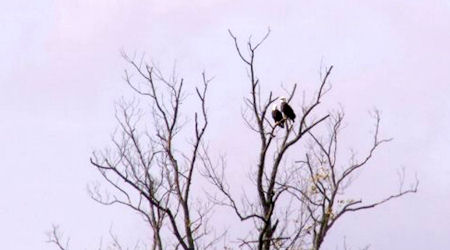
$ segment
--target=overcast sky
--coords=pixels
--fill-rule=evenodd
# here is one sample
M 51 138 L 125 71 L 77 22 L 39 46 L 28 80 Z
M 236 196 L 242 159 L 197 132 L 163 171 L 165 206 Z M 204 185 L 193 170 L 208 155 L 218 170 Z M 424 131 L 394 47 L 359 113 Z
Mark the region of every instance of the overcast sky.
M 246 153 L 254 138 L 248 131 L 240 117 L 243 96 L 248 94 L 246 72 L 238 58 L 227 32 L 229 28 L 245 41 L 248 36 L 261 37 L 269 26 L 273 32 L 258 54 L 257 68 L 263 86 L 280 94 L 282 85 L 289 87 L 296 82 L 307 90 L 318 84 L 320 65 L 336 65 L 331 80 L 334 89 L 327 95 L 326 109 L 342 106 L 347 115 L 345 141 L 362 153 L 367 148 L 373 123 L 367 112 L 375 107 L 382 111 L 382 134 L 395 140 L 381 149 L 364 173 L 360 174 L 351 193 L 361 194 L 364 200 L 375 200 L 397 190 L 396 171 L 404 166 L 411 180 L 417 172 L 420 182 L 419 192 L 370 211 L 365 211 L 343 219 L 329 234 L 325 249 L 341 248 L 344 238 L 354 250 L 369 244 L 375 249 L 450 249 L 450 215 L 450 131 L 450 0 L 438 0 L 328 1 L 182 1 L 113 0 L 28 1 L 17 0 L 0 2 L 0 174 L 0 235 L 2 249 L 34 250 L 53 249 L 46 242 L 45 233 L 52 224 L 58 224 L 71 239 L 72 249 L 94 249 L 102 237 L 107 241 L 110 227 L 126 243 L 132 243 L 148 234 L 139 216 L 121 207 L 104 207 L 92 201 L 86 191 L 87 184 L 102 180 L 89 163 L 90 152 L 108 146 L 110 136 L 116 125 L 113 116 L 113 102 L 123 96 L 132 96 L 122 80 L 125 64 L 120 55 L 121 50 L 146 56 L 167 70 L 176 62 L 179 75 L 183 75 L 190 87 L 198 83 L 203 70 L 214 76 L 210 101 L 211 125 L 208 139 L 217 151 L 228 154 L 232 166 L 252 167 L 254 153 Z M 239 139 L 230 140 L 230 132 Z

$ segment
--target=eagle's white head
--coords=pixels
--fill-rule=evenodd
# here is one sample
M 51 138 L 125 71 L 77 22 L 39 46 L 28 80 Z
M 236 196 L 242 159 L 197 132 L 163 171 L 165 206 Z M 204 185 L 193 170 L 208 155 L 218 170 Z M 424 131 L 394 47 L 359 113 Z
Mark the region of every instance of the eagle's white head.
M 280 98 L 281 102 L 287 102 L 287 101 L 286 97 L 282 97 Z
M 276 104 L 272 105 L 272 111 L 278 110 L 278 106 L 279 105 Z

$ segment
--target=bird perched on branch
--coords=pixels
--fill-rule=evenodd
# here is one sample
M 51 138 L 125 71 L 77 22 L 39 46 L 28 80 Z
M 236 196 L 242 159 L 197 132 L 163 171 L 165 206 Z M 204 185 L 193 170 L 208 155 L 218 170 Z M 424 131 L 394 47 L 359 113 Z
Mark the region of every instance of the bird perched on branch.
M 272 116 L 275 122 L 275 125 L 277 125 L 281 127 L 282 128 L 284 128 L 284 120 L 283 115 L 278 108 L 276 104 L 272 106 Z
M 281 100 L 280 107 L 285 119 L 287 120 L 288 119 L 292 120 L 294 123 L 296 116 L 296 115 L 291 107 L 287 102 L 286 98 L 284 97 L 283 97 L 279 100 Z

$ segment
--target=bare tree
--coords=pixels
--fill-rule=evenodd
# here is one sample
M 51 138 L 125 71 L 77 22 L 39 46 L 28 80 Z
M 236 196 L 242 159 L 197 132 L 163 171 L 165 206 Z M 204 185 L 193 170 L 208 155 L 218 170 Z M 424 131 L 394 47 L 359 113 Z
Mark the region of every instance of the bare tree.
M 341 200 L 345 189 L 351 182 L 353 173 L 363 168 L 372 157 L 375 151 L 381 144 L 389 141 L 389 139 L 379 139 L 378 133 L 380 121 L 379 113 L 375 112 L 376 122 L 373 144 L 367 156 L 359 161 L 353 157 L 348 167 L 341 169 L 336 167 L 338 136 L 343 118 L 343 113 L 333 114 L 324 114 L 315 119 L 312 117 L 318 108 L 324 96 L 331 88 L 328 82 L 333 66 L 326 69 L 312 101 L 295 110 L 301 110 L 299 122 L 295 123 L 285 119 L 286 127 L 282 129 L 270 120 L 270 108 L 278 99 L 270 90 L 265 98 L 255 67 L 255 60 L 257 51 L 270 34 L 270 29 L 259 42 L 253 44 L 250 38 L 246 45 L 247 54 L 243 53 L 236 36 L 229 30 L 239 57 L 246 67 L 249 76 L 250 96 L 244 100 L 248 111 L 243 117 L 248 127 L 258 135 L 260 143 L 257 160 L 255 165 L 253 181 L 258 197 L 258 203 L 246 198 L 240 203 L 232 196 L 229 185 L 224 177 L 224 165 L 221 170 L 206 156 L 203 160 L 205 168 L 204 174 L 222 195 L 221 199 L 214 197 L 214 203 L 230 207 L 241 221 L 254 221 L 254 233 L 249 233 L 248 237 L 241 239 L 241 247 L 264 250 L 273 249 L 320 249 L 327 233 L 337 220 L 345 214 L 375 207 L 388 201 L 417 191 L 418 182 L 409 188 L 389 196 L 381 201 L 365 204 L 360 200 Z M 300 147 L 294 147 L 306 138 L 311 138 L 312 142 L 304 154 L 306 160 L 297 160 L 295 164 L 289 168 L 285 163 L 289 154 L 298 159 Z M 331 132 L 327 141 L 314 133 L 314 128 L 327 121 L 331 124 Z M 288 92 L 288 102 L 294 98 L 297 86 L 295 84 L 292 90 Z M 403 176 L 400 182 L 403 184 Z
M 309 176 L 307 184 L 297 182 L 298 185 L 288 186 L 289 190 L 297 196 L 306 206 L 310 220 L 308 224 L 308 232 L 312 232 L 312 240 L 313 249 L 319 249 L 323 242 L 328 232 L 336 222 L 345 214 L 372 208 L 409 193 L 417 193 L 418 183 L 417 179 L 411 186 L 406 189 L 403 188 L 404 178 L 404 171 L 399 174 L 399 191 L 379 201 L 364 204 L 361 199 L 344 199 L 345 190 L 352 182 L 352 177 L 355 172 L 365 167 L 380 145 L 389 141 L 392 139 L 379 139 L 380 114 L 376 110 L 374 114 L 375 122 L 375 131 L 373 135 L 372 144 L 366 156 L 359 160 L 353 153 L 349 162 L 342 167 L 338 167 L 338 135 L 342 128 L 342 122 L 345 114 L 339 112 L 331 117 L 329 122 L 330 132 L 328 136 L 322 139 L 310 132 L 309 134 L 313 141 L 309 151 L 305 155 L 305 160 L 298 162 L 301 168 L 305 169 L 304 174 Z M 296 181 L 304 179 L 304 176 L 297 175 Z M 296 173 L 301 175 L 302 171 Z M 300 186 L 304 189 L 296 188 Z
M 162 237 L 162 232 L 166 226 L 175 239 L 174 248 L 195 249 L 198 241 L 205 233 L 205 221 L 208 209 L 193 210 L 191 204 L 191 188 L 194 181 L 194 172 L 197 165 L 199 151 L 208 125 L 208 120 L 206 108 L 206 100 L 208 85 L 210 81 L 203 72 L 202 77 L 202 88 L 196 88 L 195 92 L 200 104 L 199 111 L 193 114 L 194 126 L 192 133 L 193 137 L 190 148 L 183 151 L 178 150 L 176 138 L 183 132 L 183 118 L 180 112 L 185 97 L 183 79 L 177 79 L 175 75 L 168 79 L 162 73 L 159 69 L 130 58 L 124 54 L 125 60 L 130 64 L 143 83 L 134 80 L 129 72 L 125 71 L 125 79 L 130 88 L 147 101 L 151 108 L 152 126 L 143 132 L 139 130 L 140 119 L 143 115 L 135 103 L 123 102 L 118 105 L 116 116 L 119 126 L 119 133 L 113 139 L 114 149 L 94 153 L 90 163 L 97 168 L 103 177 L 116 190 L 113 195 L 103 193 L 97 188 L 91 188 L 90 193 L 93 199 L 105 205 L 122 204 L 141 214 L 149 224 L 153 232 L 152 249 L 166 249 L 170 243 L 167 234 Z
M 334 66 L 326 67 L 310 102 L 303 100 L 302 106 L 292 106 L 298 114 L 298 120 L 283 118 L 283 129 L 270 119 L 270 107 L 278 102 L 279 97 L 262 87 L 256 69 L 256 52 L 270 35 L 270 31 L 258 42 L 248 41 L 244 52 L 236 36 L 229 31 L 238 55 L 248 71 L 250 95 L 245 99 L 246 112 L 242 115 L 250 130 L 254 131 L 259 141 L 256 160 L 249 183 L 242 185 L 254 187 L 255 196 L 235 198 L 225 176 L 226 165 L 224 157 L 218 163 L 211 158 L 204 137 L 209 124 L 206 104 L 208 88 L 210 81 L 203 72 L 201 86 L 194 91 L 199 103 L 197 111 L 192 114 L 193 128 L 189 132 L 181 109 L 186 99 L 183 79 L 178 79 L 174 73 L 168 78 L 158 68 L 124 55 L 137 77 L 125 70 L 125 82 L 144 101 L 148 108 L 142 111 L 136 101 L 117 103 L 116 116 L 119 127 L 112 139 L 113 148 L 93 153 L 90 162 L 112 188 L 112 192 L 104 191 L 98 186 L 90 186 L 89 193 L 93 199 L 104 205 L 121 204 L 142 215 L 152 232 L 150 243 L 152 249 L 206 249 L 218 246 L 217 237 L 203 237 L 210 233 L 207 224 L 212 204 L 228 207 L 238 219 L 252 223 L 246 236 L 239 238 L 239 247 L 259 250 L 280 249 L 320 249 L 330 229 L 345 215 L 372 208 L 392 200 L 417 191 L 418 181 L 408 188 L 403 188 L 405 175 L 402 171 L 399 176 L 400 189 L 378 201 L 365 203 L 360 199 L 353 199 L 346 196 L 346 189 L 351 185 L 356 173 L 368 165 L 376 150 L 383 144 L 391 140 L 379 137 L 380 116 L 377 110 L 374 114 L 375 128 L 369 151 L 362 159 L 354 153 L 346 163 L 338 152 L 339 136 L 345 112 L 324 112 L 321 103 L 331 88 L 329 81 Z M 216 188 L 203 203 L 194 207 L 192 186 L 203 176 Z M 64 249 L 55 227 L 49 241 Z M 294 103 L 297 87 L 295 83 L 292 89 L 286 92 L 288 103 Z M 191 138 L 189 146 L 181 146 L 179 138 Z M 115 246 L 120 246 L 116 237 L 112 237 Z M 201 176 L 197 175 L 199 164 Z

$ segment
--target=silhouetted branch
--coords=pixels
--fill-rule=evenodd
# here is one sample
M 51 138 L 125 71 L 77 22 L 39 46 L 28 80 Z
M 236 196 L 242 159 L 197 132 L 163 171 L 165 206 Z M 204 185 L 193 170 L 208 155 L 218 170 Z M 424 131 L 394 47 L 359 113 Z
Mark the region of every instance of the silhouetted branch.
M 65 240 L 66 241 L 64 244 L 63 235 L 59 230 L 59 227 L 56 225 L 52 225 L 52 227 L 51 231 L 47 232 L 47 238 L 48 236 L 47 243 L 50 243 L 54 245 L 60 250 L 68 250 L 69 248 L 69 239 Z

